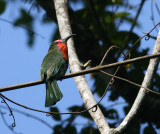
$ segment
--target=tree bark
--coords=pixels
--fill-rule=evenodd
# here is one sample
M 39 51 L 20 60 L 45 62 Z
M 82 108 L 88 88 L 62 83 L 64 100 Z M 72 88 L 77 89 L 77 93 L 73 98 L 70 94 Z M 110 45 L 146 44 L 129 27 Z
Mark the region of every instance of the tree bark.
M 140 88 L 139 92 L 132 107 L 127 115 L 120 125 L 114 130 L 109 134 L 117 133 L 121 133 L 126 129 L 136 116 L 139 110 L 140 110 L 146 96 L 148 91 L 146 89 L 142 88 Z M 145 75 L 144 79 L 142 83 L 142 87 L 146 87 L 149 88 L 151 84 L 158 67 L 159 63 L 159 60 L 160 58 L 153 58 L 152 60 L 151 58 Z M 157 39 L 153 50 L 152 54 L 155 54 L 160 53 L 160 31 L 159 31 Z
M 132 107 L 127 115 L 120 125 L 116 128 L 112 128 L 111 130 L 104 116 L 98 106 L 97 111 L 93 112 L 91 109 L 89 112 L 90 114 L 97 126 L 101 134 L 114 134 L 123 133 L 125 129 L 126 130 L 137 114 L 140 109 L 148 91 L 144 88 L 140 88 L 140 90 L 138 94 Z M 67 8 L 67 1 L 65 0 L 54 0 L 55 7 L 58 23 L 60 33 L 62 38 L 63 38 L 71 34 L 73 34 L 72 33 L 69 20 Z M 95 105 L 96 103 L 88 85 L 84 76 L 76 76 L 78 77 L 74 77 L 75 82 L 87 109 Z M 73 73 L 81 71 L 80 63 L 78 59 L 77 55 L 75 51 L 74 44 L 72 39 L 71 38 L 68 42 L 68 46 L 69 62 L 71 72 Z M 142 87 L 146 87 L 147 88 L 151 85 L 154 75 L 156 72 L 159 62 L 159 58 L 155 58 L 150 60 L 144 79 L 142 83 Z M 156 54 L 160 52 L 160 31 L 159 33 L 152 54 Z
M 71 34 L 72 34 L 72 32 L 69 20 L 67 6 L 67 1 L 65 0 L 54 0 L 55 7 L 57 19 L 58 21 L 59 30 L 62 38 L 66 37 Z M 90 108 L 96 104 L 96 103 L 89 87 L 84 76 L 76 76 L 78 77 L 74 77 L 74 79 L 80 94 L 82 98 L 87 109 Z M 70 39 L 68 42 L 68 47 L 69 63 L 70 71 L 73 73 L 80 71 L 81 71 L 80 63 L 79 61 L 76 53 L 75 50 L 73 39 Z M 92 110 L 89 110 L 89 112 L 91 116 L 96 124 L 100 132 L 100 133 L 105 134 L 109 131 L 109 126 L 103 114 L 99 108 L 98 106 L 97 109 L 94 113 Z M 78 38 L 78 37 L 79 36 L 75 37 Z

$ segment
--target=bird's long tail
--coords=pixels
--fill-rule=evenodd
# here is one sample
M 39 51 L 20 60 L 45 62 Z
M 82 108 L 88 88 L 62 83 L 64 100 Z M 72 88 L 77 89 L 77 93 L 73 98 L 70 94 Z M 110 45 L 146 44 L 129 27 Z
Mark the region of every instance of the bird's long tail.
M 53 82 L 49 81 L 46 81 L 46 94 L 45 107 L 48 107 L 53 105 L 57 103 L 55 102 L 58 102 L 63 96 L 63 95 L 59 88 L 56 80 L 51 81 Z

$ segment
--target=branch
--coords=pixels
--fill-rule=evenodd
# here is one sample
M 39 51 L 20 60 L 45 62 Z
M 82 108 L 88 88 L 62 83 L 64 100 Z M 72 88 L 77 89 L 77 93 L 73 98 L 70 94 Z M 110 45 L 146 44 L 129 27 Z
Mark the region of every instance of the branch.
M 67 1 L 65 0 L 54 0 L 55 8 L 58 22 L 60 33 L 62 37 L 62 38 L 67 36 L 67 35 L 71 34 L 71 29 L 68 15 L 67 6 L 66 7 Z M 74 78 L 75 82 L 83 100 L 85 105 L 87 109 L 95 105 L 96 103 L 89 87 L 84 76 L 79 76 Z M 69 40 L 68 42 L 68 46 L 69 62 L 71 72 L 73 72 L 73 73 L 81 71 L 80 63 L 78 59 L 77 54 L 76 54 L 74 45 L 73 40 Z M 90 111 L 89 112 L 91 116 L 96 124 L 98 128 L 101 133 L 105 133 L 109 130 L 109 126 L 103 114 L 99 108 L 98 106 L 97 109 L 94 113 L 92 110 Z
M 155 54 L 149 55 L 148 55 L 135 58 L 123 61 L 110 64 L 101 66 L 94 67 L 86 70 L 81 70 L 77 72 L 64 75 L 64 76 L 58 78 L 57 80 L 60 80 L 74 77 L 82 75 L 91 73 L 96 72 L 98 72 L 100 70 L 109 69 L 111 68 L 120 66 L 125 65 L 127 64 L 141 61 L 153 58 L 160 57 L 160 53 Z M 16 85 L 9 86 L 0 88 L 0 92 L 8 91 L 17 89 L 22 88 L 33 86 L 45 83 L 44 81 L 38 80 L 36 81 L 34 81 L 20 84 Z
M 123 133 L 123 132 L 135 118 L 141 107 L 143 103 L 147 93 L 147 90 L 144 88 L 143 87 L 147 87 L 146 88 L 150 86 L 152 82 L 154 76 L 157 70 L 159 62 L 159 58 L 155 58 L 150 60 L 149 65 L 147 69 L 146 74 L 142 83 L 142 87 L 141 86 L 140 90 L 132 107 L 129 112 L 125 118 L 122 122 L 115 130 L 116 133 Z M 159 53 L 160 51 L 160 30 L 159 33 L 153 50 L 153 54 Z
M 107 75 L 113 77 L 111 78 L 115 78 L 126 82 L 135 86 L 146 89 L 147 90 L 146 93 L 149 92 L 151 92 L 152 93 L 160 96 L 160 93 L 156 91 L 150 89 L 146 87 L 144 87 L 141 85 L 127 79 L 120 77 L 116 76 L 115 74 L 113 75 L 104 71 L 100 70 L 101 72 Z
M 9 130 L 12 130 L 10 131 L 14 134 L 18 134 L 18 133 L 14 131 L 12 127 L 8 125 L 6 120 L 4 116 L 5 113 L 1 111 L 1 110 L 0 108 L 0 113 L 3 121 L 6 126 Z
M 5 104 L 7 107 L 10 113 L 9 116 L 12 116 L 13 120 L 12 127 L 15 127 L 16 125 L 15 118 L 11 108 L 10 107 L 3 96 L 2 97 L 0 93 L 0 98 L 2 99 L 1 103 L 5 103 Z
M 53 129 L 53 125 L 52 127 L 48 122 L 46 122 L 42 119 L 33 115 L 26 112 L 24 112 L 20 110 L 14 108 L 10 108 L 12 109 L 12 111 L 22 114 L 26 116 L 34 119 L 42 123 L 47 126 L 51 129 Z M 0 105 L 0 108 L 7 109 L 7 107 L 5 106 Z M 2 112 L 1 113 L 2 115 Z

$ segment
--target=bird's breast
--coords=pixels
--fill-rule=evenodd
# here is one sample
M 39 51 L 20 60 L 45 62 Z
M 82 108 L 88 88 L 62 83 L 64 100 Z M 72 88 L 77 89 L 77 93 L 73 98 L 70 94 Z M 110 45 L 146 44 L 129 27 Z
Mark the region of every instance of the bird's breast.
M 68 60 L 68 49 L 66 44 L 62 43 L 58 43 L 57 45 L 59 48 L 65 60 Z

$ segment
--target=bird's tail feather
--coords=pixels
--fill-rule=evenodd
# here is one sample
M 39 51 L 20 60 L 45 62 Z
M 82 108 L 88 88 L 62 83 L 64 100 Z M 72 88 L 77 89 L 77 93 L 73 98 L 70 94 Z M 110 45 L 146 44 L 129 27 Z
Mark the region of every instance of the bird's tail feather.
M 49 81 L 46 81 L 46 96 L 45 107 L 48 107 L 53 105 L 57 103 L 55 102 L 58 102 L 63 96 L 63 95 L 59 88 L 56 80 L 51 81 L 53 82 Z

